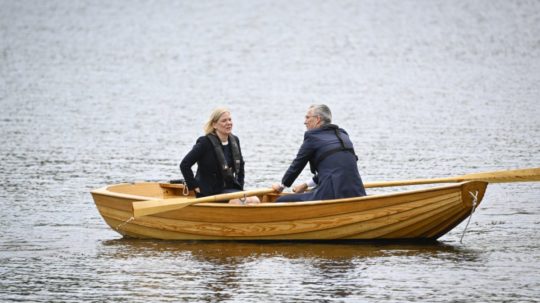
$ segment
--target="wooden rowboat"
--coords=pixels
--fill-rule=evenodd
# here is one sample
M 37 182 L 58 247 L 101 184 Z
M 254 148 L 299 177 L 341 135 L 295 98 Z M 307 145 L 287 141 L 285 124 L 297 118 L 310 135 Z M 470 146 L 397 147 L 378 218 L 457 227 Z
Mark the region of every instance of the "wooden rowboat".
M 167 184 L 152 182 L 113 185 L 91 191 L 98 210 L 109 226 L 121 234 L 127 237 L 184 240 L 314 240 L 361 239 L 365 240 L 382 239 L 405 239 L 434 240 L 445 234 L 469 216 L 482 200 L 487 186 L 487 182 L 471 181 L 461 183 L 424 189 L 343 199 L 289 203 L 273 203 L 278 195 L 271 193 L 258 196 L 263 203 L 255 205 L 233 205 L 221 202 L 209 202 L 190 205 L 184 208 L 141 217 L 133 218 L 133 202 L 157 199 L 165 200 L 172 199 L 193 199 L 192 195 L 182 196 L 183 186 L 179 184 Z
M 482 200 L 488 183 L 540 181 L 540 168 L 488 172 L 442 178 L 366 183 L 366 188 L 457 182 L 457 184 L 439 186 L 430 188 L 343 199 L 289 203 L 274 203 L 275 199 L 281 194 L 274 193 L 272 189 L 256 190 L 198 198 L 193 197 L 193 192 L 184 192 L 183 185 L 152 182 L 127 183 L 103 187 L 92 191 L 92 195 L 100 213 L 110 227 L 126 237 L 175 240 L 374 240 L 378 239 L 391 240 L 405 239 L 412 240 L 435 240 L 445 234 L 469 216 L 478 206 Z M 235 205 L 223 202 L 243 196 L 257 195 L 262 203 L 255 205 Z
M 91 192 L 98 210 L 108 225 L 121 234 L 128 237 L 176 240 L 380 240 L 437 240 L 473 213 L 482 200 L 488 183 L 540 181 L 540 168 L 532 168 L 469 174 L 453 177 L 367 183 L 366 188 L 459 182 L 454 184 L 421 189 L 342 199 L 289 203 L 274 203 L 278 195 L 271 189 L 256 190 L 198 198 L 194 197 L 193 192 L 184 192 L 184 185 L 152 182 L 126 183 L 104 187 Z M 243 196 L 257 195 L 262 203 L 255 205 L 235 205 L 223 202 Z

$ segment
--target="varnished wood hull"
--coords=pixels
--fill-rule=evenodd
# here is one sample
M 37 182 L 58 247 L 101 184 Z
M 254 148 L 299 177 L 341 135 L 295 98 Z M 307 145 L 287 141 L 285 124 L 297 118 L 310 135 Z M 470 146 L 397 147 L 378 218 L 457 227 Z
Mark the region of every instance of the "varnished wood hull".
M 192 205 L 178 210 L 132 219 L 132 202 L 151 199 L 178 198 L 181 194 L 173 189 L 161 187 L 159 183 L 142 183 L 114 185 L 92 191 L 92 195 L 100 213 L 109 226 L 122 235 L 131 237 L 176 240 L 348 240 L 402 239 L 434 240 L 445 234 L 470 215 L 473 207 L 473 194 L 477 197 L 475 205 L 478 206 L 484 195 L 487 183 L 475 181 L 418 190 L 354 198 L 320 201 L 289 203 L 275 203 L 271 202 L 248 206 L 232 205 L 225 203 L 204 203 Z M 267 201 L 274 200 L 275 196 L 263 196 L 260 200 Z

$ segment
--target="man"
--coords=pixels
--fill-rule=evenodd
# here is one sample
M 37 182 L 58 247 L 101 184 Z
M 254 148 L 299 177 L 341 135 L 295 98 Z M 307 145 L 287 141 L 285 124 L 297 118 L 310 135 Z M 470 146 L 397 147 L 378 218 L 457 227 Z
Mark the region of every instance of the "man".
M 291 202 L 315 200 L 322 200 L 362 196 L 366 195 L 364 187 L 356 164 L 357 158 L 350 140 L 346 131 L 331 123 L 332 117 L 330 109 L 325 104 L 310 106 L 305 117 L 305 125 L 307 129 L 304 135 L 304 140 L 295 158 L 282 179 L 282 184 L 276 184 L 272 186 L 277 192 L 281 192 L 285 187 L 290 187 L 309 161 L 312 173 L 316 174 L 311 182 L 317 185 L 312 192 L 281 196 L 276 202 Z M 303 192 L 309 185 L 304 183 L 292 189 L 296 192 Z

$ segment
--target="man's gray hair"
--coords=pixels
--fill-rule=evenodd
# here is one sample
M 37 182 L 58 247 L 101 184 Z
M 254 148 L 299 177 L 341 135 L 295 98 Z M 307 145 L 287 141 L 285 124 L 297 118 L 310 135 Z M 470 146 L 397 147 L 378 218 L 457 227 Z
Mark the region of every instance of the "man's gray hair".
M 318 116 L 320 117 L 323 123 L 323 125 L 330 124 L 332 121 L 332 115 L 330 110 L 328 106 L 323 104 L 314 104 L 309 107 L 310 110 L 313 110 L 313 115 Z

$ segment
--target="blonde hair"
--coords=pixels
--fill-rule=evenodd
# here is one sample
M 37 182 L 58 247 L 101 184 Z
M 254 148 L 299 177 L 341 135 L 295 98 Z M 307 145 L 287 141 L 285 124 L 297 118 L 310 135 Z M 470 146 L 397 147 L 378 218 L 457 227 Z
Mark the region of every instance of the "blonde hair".
M 204 130 L 205 135 L 216 132 L 213 126 L 214 123 L 218 122 L 218 121 L 222 114 L 231 112 L 228 109 L 224 107 L 220 107 L 213 110 L 207 122 L 205 123 L 203 128 Z

